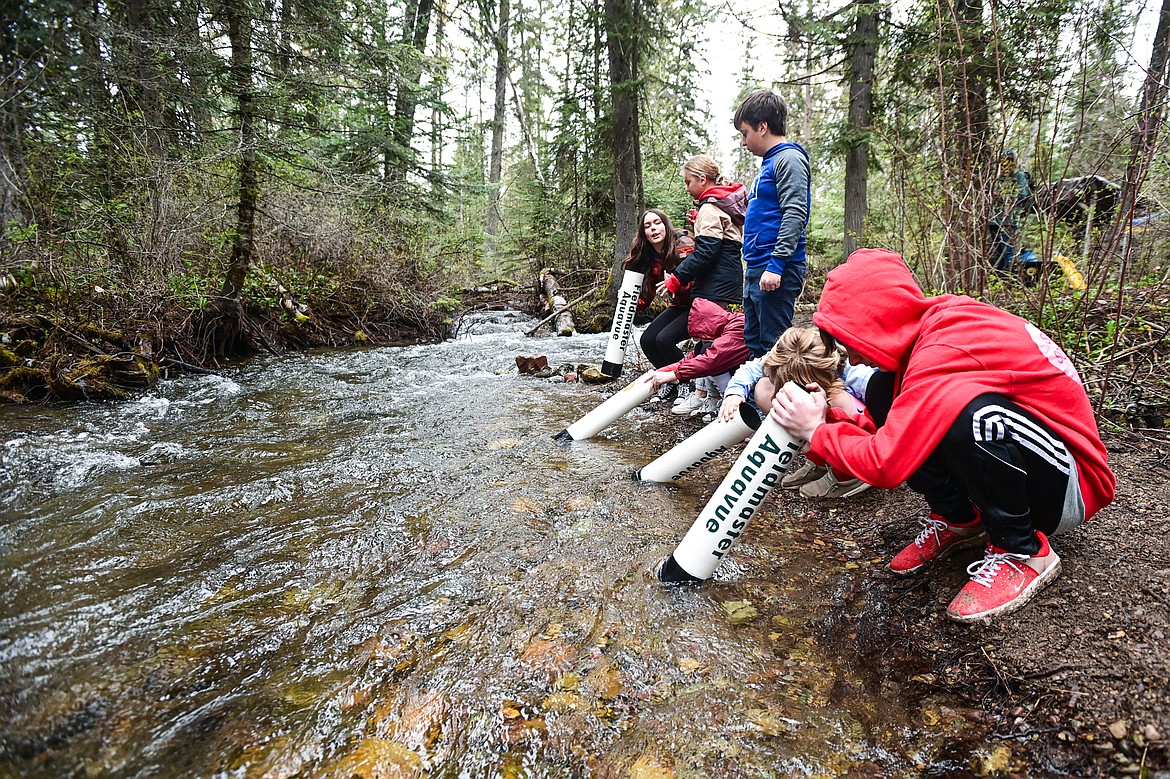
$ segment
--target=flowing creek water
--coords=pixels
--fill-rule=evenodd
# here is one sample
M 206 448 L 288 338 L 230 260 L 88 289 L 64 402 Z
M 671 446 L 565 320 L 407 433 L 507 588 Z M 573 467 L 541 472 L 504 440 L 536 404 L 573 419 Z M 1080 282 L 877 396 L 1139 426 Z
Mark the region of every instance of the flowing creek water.
M 864 653 L 850 618 L 857 595 L 881 564 L 848 539 L 819 537 L 807 505 L 790 511 L 782 495 L 772 495 L 712 581 L 698 587 L 662 587 L 645 575 L 682 537 L 733 457 L 703 466 L 712 477 L 666 486 L 638 485 L 629 474 L 660 454 L 663 426 L 678 425 L 677 439 L 698 428 L 643 406 L 593 440 L 561 444 L 552 437 L 614 391 L 519 376 L 515 355 L 546 353 L 552 365 L 601 360 L 606 335 L 526 339 L 524 316 L 500 311 L 467 319 L 458 338 L 438 344 L 261 359 L 218 375 L 171 380 L 130 403 L 0 409 L 0 720 L 0 773 L 23 776 L 431 777 L 880 777 L 960 776 L 979 749 L 979 729 L 953 700 L 910 698 L 898 682 L 910 673 L 888 652 Z

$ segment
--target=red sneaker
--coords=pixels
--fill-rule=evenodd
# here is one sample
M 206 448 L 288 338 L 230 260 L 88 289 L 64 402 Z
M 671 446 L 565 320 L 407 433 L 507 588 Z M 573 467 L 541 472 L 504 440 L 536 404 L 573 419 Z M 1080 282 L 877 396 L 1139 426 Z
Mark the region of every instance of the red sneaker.
M 966 525 L 956 525 L 948 523 L 944 518 L 932 512 L 928 518 L 920 520 L 923 529 L 912 542 L 894 557 L 889 564 L 889 570 L 898 575 L 905 575 L 916 572 L 928 563 L 948 556 L 959 550 L 982 545 L 986 540 L 986 531 L 978 519 Z
M 1036 531 L 1042 546 L 1035 556 L 1011 553 L 991 545 L 987 546 L 984 559 L 969 566 L 968 571 L 972 576 L 948 607 L 947 613 L 950 618 L 962 622 L 986 622 L 997 616 L 1011 613 L 1025 606 L 1037 592 L 1056 578 L 1061 568 L 1060 558 L 1051 549 L 1045 534 Z

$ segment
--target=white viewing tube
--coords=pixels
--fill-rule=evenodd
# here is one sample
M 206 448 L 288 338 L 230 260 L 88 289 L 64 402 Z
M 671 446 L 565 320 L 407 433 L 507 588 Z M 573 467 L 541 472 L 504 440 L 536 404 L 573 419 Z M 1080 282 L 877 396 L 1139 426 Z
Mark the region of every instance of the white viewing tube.
M 603 374 L 610 377 L 616 377 L 621 374 L 624 363 L 626 349 L 632 330 L 638 302 L 645 274 L 627 270 L 624 274 L 619 293 L 605 355 L 601 368 Z
M 762 502 L 776 485 L 796 454 L 802 450 L 804 442 L 791 436 L 769 416 L 765 418 L 674 552 L 655 567 L 654 572 L 660 581 L 668 583 L 693 583 L 710 579 L 722 558 L 745 529 Z M 797 387 L 791 381 L 785 386 Z
M 761 420 L 754 406 L 745 400 L 738 408 L 736 415 L 729 422 L 713 421 L 638 471 L 635 476 L 642 481 L 664 483 L 678 480 L 725 452 L 759 428 Z
M 592 437 L 613 422 L 649 398 L 652 394 L 651 381 L 654 371 L 648 371 L 619 391 L 554 437 L 558 441 L 580 440 Z

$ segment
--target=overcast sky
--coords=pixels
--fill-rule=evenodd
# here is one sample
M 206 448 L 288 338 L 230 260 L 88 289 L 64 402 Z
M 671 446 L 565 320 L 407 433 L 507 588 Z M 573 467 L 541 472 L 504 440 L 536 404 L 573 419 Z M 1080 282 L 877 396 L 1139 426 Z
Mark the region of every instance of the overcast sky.
M 785 31 L 779 19 L 775 0 L 725 0 L 721 4 L 718 21 L 709 27 L 709 35 L 701 47 L 709 73 L 699 82 L 714 123 L 710 131 L 715 155 L 722 165 L 730 164 L 732 151 L 738 143 L 738 136 L 730 123 L 735 107 L 734 102 L 739 90 L 739 79 L 743 66 L 743 52 L 747 51 L 748 40 L 752 41 L 751 54 L 757 83 L 762 85 L 789 80 L 793 74 L 785 71 L 778 57 L 774 54 L 778 36 Z M 1140 20 L 1133 38 L 1124 42 L 1123 48 L 1129 53 L 1124 63 L 1130 75 L 1131 95 L 1137 96 L 1148 62 L 1160 7 L 1160 0 L 1130 0 L 1132 8 L 1140 12 Z M 894 0 L 894 13 L 898 14 L 907 3 Z M 742 56 L 728 56 L 728 52 L 739 52 Z M 787 98 L 788 94 L 781 88 L 780 93 Z

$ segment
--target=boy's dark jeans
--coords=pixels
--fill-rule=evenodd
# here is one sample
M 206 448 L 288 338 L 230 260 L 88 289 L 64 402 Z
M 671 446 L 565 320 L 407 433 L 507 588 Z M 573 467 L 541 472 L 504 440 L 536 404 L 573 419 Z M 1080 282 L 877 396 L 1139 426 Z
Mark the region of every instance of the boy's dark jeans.
M 1044 424 L 1028 412 L 1003 396 L 987 394 L 973 399 L 960 413 L 936 449 L 906 482 L 910 488 L 924 496 L 932 511 L 951 522 L 961 524 L 975 519 L 972 504 L 979 507 L 983 522 L 994 545 L 1014 553 L 1035 554 L 1039 549 L 1039 541 L 1034 534 L 1035 529 L 1051 534 L 1060 524 L 1069 477 L 1050 462 L 1010 437 L 1000 441 L 976 441 L 972 420 L 980 410 L 990 407 L 1001 407 L 1024 417 L 1057 442 L 1059 438 Z M 867 387 L 866 405 L 878 426 L 884 425 L 893 397 L 894 374 L 882 371 L 874 374 Z
M 805 262 L 791 263 L 785 265 L 781 278 L 781 287 L 771 292 L 761 291 L 759 284 L 764 268 L 750 268 L 746 270 L 744 292 L 745 330 L 745 343 L 754 358 L 761 357 L 769 352 L 781 334 L 790 327 L 796 302 L 802 292 L 806 267 Z

